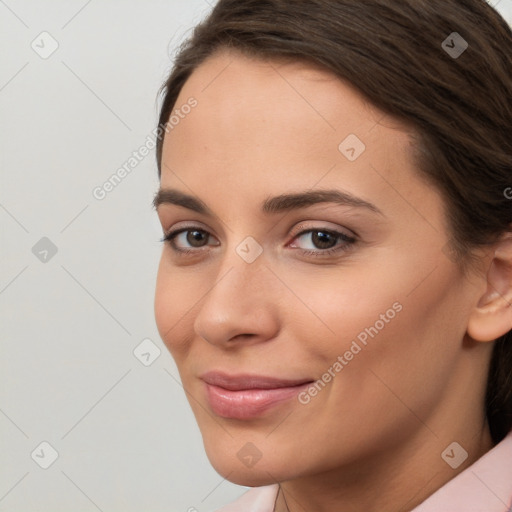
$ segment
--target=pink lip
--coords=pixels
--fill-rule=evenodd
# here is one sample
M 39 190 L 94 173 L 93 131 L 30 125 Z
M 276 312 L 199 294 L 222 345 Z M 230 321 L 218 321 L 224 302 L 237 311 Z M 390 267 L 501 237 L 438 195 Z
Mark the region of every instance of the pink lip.
M 304 379 L 284 380 L 271 377 L 255 375 L 229 375 L 219 372 L 208 372 L 201 376 L 206 384 L 206 396 L 211 408 L 215 414 L 226 418 L 241 419 L 249 419 L 257 417 L 267 410 L 294 397 L 311 383 L 312 379 Z

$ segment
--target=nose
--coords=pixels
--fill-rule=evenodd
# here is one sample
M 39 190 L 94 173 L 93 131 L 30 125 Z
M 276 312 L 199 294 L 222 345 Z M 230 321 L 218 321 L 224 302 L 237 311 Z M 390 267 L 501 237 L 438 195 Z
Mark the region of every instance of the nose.
M 277 308 L 280 302 L 276 296 L 279 292 L 275 277 L 267 267 L 262 256 L 252 263 L 247 263 L 237 255 L 233 249 L 232 257 L 226 257 L 215 276 L 215 281 L 200 303 L 198 312 L 194 322 L 194 328 L 196 333 L 211 344 L 227 348 L 241 342 L 259 343 L 269 340 L 275 337 L 279 331 Z

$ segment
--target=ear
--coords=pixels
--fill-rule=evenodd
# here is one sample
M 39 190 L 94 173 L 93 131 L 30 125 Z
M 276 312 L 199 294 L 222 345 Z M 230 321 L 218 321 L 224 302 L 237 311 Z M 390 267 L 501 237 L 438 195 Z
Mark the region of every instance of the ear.
M 494 255 L 487 273 L 487 290 L 480 298 L 479 302 L 472 311 L 468 322 L 467 333 L 473 340 L 484 342 L 496 340 L 512 329 L 512 232 L 507 232 L 496 245 Z

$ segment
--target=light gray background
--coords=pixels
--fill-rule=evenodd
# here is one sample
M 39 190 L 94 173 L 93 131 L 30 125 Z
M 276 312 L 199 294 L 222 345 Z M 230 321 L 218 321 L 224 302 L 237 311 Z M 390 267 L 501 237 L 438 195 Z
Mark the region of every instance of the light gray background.
M 97 0 L 0 0 L 0 236 L 1 258 L 0 287 L 1 329 L 0 446 L 0 512 L 121 511 L 205 512 L 228 502 L 247 490 L 223 480 L 209 465 L 198 428 L 179 382 L 177 369 L 158 335 L 153 315 L 153 295 L 160 250 L 161 229 L 150 202 L 158 186 L 154 152 L 141 161 L 102 201 L 92 194 L 146 142 L 157 122 L 156 93 L 171 65 L 169 46 L 174 48 L 187 31 L 209 11 L 212 0 L 101 1 Z M 491 1 L 512 22 L 512 0 Z M 58 248 L 55 255 L 43 252 L 47 246 L 35 246 L 45 236 Z M 133 351 L 146 338 L 150 353 L 138 359 Z M 59 453 L 57 459 L 46 469 L 39 467 L 52 461 L 46 441 Z M 58 47 L 49 57 L 45 53 L 58 43 Z

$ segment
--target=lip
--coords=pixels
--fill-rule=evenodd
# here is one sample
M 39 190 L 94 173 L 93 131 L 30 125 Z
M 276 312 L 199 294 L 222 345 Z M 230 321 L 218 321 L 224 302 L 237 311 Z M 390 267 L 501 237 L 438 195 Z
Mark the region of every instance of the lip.
M 229 375 L 222 372 L 207 372 L 200 377 L 205 383 L 207 400 L 214 413 L 222 417 L 236 419 L 250 419 L 258 417 L 266 411 L 293 398 L 314 381 L 308 378 L 304 379 L 282 379 L 266 376 L 247 374 Z

